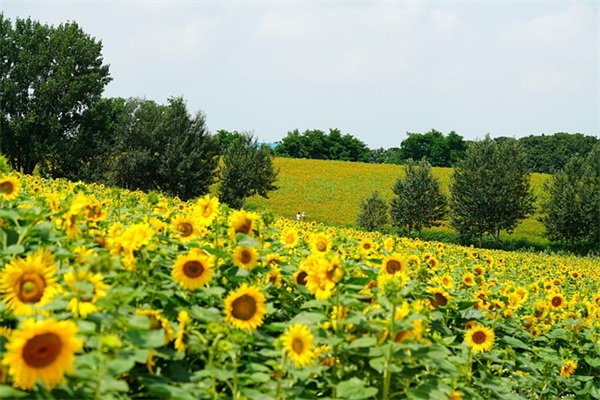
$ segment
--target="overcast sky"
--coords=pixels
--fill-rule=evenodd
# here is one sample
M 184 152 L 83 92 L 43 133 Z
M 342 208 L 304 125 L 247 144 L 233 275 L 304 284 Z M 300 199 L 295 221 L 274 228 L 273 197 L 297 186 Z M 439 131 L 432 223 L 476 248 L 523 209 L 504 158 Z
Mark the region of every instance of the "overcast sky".
M 75 20 L 85 32 L 103 42 L 103 55 L 113 79 L 104 92 L 105 97 L 144 97 L 164 105 L 170 96 L 183 96 L 191 113 L 205 111 L 210 132 L 221 130 L 253 131 L 260 141 L 275 142 L 292 130 L 337 128 L 360 139 L 371 148 L 398 147 L 408 132 L 455 131 L 467 139 L 479 139 L 485 135 L 518 137 L 563 132 L 600 136 L 600 21 L 598 1 L 214 1 L 52 1 L 0 0 L 0 6 L 6 18 L 30 18 L 53 25 Z

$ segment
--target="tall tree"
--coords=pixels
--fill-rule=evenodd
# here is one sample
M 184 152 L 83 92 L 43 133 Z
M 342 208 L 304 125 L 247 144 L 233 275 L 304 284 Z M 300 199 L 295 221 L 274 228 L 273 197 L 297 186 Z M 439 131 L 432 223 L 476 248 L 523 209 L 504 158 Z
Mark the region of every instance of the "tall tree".
M 530 176 L 526 166 L 525 153 L 517 140 L 512 138 L 496 142 L 487 135 L 483 140 L 472 143 L 467 149 L 465 158 L 458 162 L 454 170 L 450 189 L 451 195 L 451 223 L 464 240 L 478 239 L 480 245 L 484 234 L 492 235 L 498 240 L 502 229 L 510 234 L 519 223 L 533 212 L 534 197 L 530 185 Z
M 236 209 L 240 209 L 244 207 L 247 198 L 257 194 L 268 199 L 268 192 L 278 189 L 275 185 L 278 173 L 275 169 L 273 162 L 273 154 L 271 148 L 265 144 L 258 144 L 256 138 L 250 133 L 245 133 L 231 144 L 223 156 L 223 162 L 219 177 L 220 183 L 218 196 L 220 201 Z
M 393 224 L 406 229 L 410 232 L 414 230 L 420 233 L 422 229 L 439 225 L 445 216 L 447 203 L 446 197 L 441 193 L 439 181 L 431 174 L 431 166 L 424 157 L 417 163 L 410 158 L 405 166 L 405 176 L 397 179 L 393 187 L 394 196 L 391 201 L 391 208 L 390 213 Z
M 0 13 L 0 151 L 6 155 L 14 169 L 27 173 L 32 173 L 36 165 L 45 163 L 51 154 L 57 156 L 70 150 L 64 143 L 72 137 L 84 111 L 99 100 L 105 87 L 110 81 L 108 65 L 103 64 L 102 43 L 84 32 L 76 23 L 70 22 L 54 27 L 29 19 L 16 19 L 14 25 Z
M 363 200 L 360 205 L 360 212 L 357 219 L 357 225 L 360 227 L 369 231 L 373 231 L 386 225 L 389 220 L 389 206 L 384 198 L 380 194 L 376 189 L 371 195 Z

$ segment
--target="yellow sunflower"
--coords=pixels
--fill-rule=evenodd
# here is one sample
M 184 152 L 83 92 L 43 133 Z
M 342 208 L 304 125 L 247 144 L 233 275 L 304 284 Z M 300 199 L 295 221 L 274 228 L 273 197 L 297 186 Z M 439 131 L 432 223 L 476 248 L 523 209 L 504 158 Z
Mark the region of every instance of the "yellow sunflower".
M 360 252 L 364 254 L 368 254 L 376 250 L 376 245 L 371 238 L 365 238 L 360 241 L 359 248 Z
M 201 229 L 201 225 L 194 219 L 189 217 L 181 216 L 177 216 L 172 221 L 171 225 L 173 232 L 173 236 L 183 242 L 188 242 L 202 235 L 205 232 Z
M 189 313 L 185 310 L 181 310 L 178 315 L 179 327 L 174 344 L 175 349 L 179 352 L 184 352 L 185 348 L 184 339 L 186 328 L 190 320 Z
M 296 324 L 288 327 L 286 331 L 281 337 L 282 344 L 287 353 L 287 356 L 295 363 L 296 367 L 302 367 L 308 365 L 313 361 L 314 355 L 314 337 L 308 326 L 303 324 Z
M 332 247 L 332 240 L 330 236 L 322 232 L 319 232 L 312 235 L 310 239 L 310 247 L 313 253 L 321 255 L 327 253 Z
M 248 270 L 252 270 L 257 264 L 259 259 L 259 254 L 256 248 L 252 247 L 236 246 L 233 256 L 233 260 L 234 264 L 240 268 Z
M 266 312 L 265 297 L 257 287 L 247 285 L 245 282 L 241 287 L 236 290 L 229 293 L 224 301 L 226 319 L 228 323 L 240 329 L 251 331 L 255 329 L 263 324 L 263 318 Z
M 257 227 L 257 222 L 260 218 L 259 214 L 252 212 L 248 212 L 244 210 L 235 210 L 231 212 L 228 218 L 229 228 L 229 234 L 231 238 L 235 238 L 237 233 L 241 233 L 247 235 L 252 236 Z
M 488 351 L 492 348 L 495 338 L 494 332 L 491 328 L 479 325 L 475 325 L 470 329 L 466 332 L 465 338 L 468 346 L 474 353 Z
M 0 178 L 0 199 L 9 200 L 13 200 L 17 198 L 19 194 L 21 186 L 20 179 L 14 176 L 6 176 Z
M 198 216 L 199 221 L 202 225 L 206 226 L 210 225 L 219 214 L 219 206 L 220 204 L 218 198 L 212 197 L 208 194 L 203 197 L 197 200 L 196 204 L 193 209 L 194 214 Z
M 175 281 L 188 290 L 194 290 L 204 286 L 211 280 L 214 263 L 214 257 L 205 252 L 192 250 L 187 254 L 179 255 L 175 261 L 172 269 L 171 274 Z
M 575 360 L 569 359 L 564 361 L 564 365 L 560 367 L 560 375 L 564 377 L 569 378 L 572 376 L 575 371 L 577 367 L 577 363 Z
M 286 246 L 292 248 L 292 247 L 296 247 L 299 241 L 299 235 L 297 229 L 291 228 L 285 228 L 281 233 L 280 238 L 280 242 Z
M 67 306 L 67 311 L 71 311 L 75 316 L 79 315 L 84 318 L 91 313 L 98 311 L 98 307 L 94 303 L 102 298 L 106 297 L 108 286 L 103 281 L 102 275 L 82 270 L 75 271 L 73 268 L 63 276 L 69 288 L 74 295 L 70 300 Z
M 40 378 L 48 391 L 63 381 L 65 372 L 73 373 L 74 353 L 82 348 L 82 341 L 76 337 L 78 329 L 75 323 L 71 321 L 58 321 L 51 319 L 36 322 L 32 319 L 28 319 L 23 324 L 22 329 L 14 332 L 5 347 L 6 351 L 1 363 L 8 367 L 8 373 L 12 376 L 15 387 L 26 390 L 31 390 Z
M 467 272 L 469 273 L 465 273 L 462 277 L 462 281 L 465 286 L 470 287 L 474 286 L 476 282 L 475 281 L 475 276 L 473 273 Z
M 549 304 L 552 310 L 558 310 L 562 309 L 565 305 L 566 303 L 566 299 L 564 295 L 560 293 L 555 293 L 551 295 L 550 294 L 548 301 Z
M 394 253 L 384 258 L 381 265 L 381 270 L 388 274 L 393 275 L 398 272 L 403 273 L 408 272 L 407 264 L 403 257 L 396 253 Z
M 300 267 L 294 274 L 292 278 L 292 281 L 297 284 L 302 286 L 306 286 L 307 280 L 307 273 L 306 268 L 302 267 Z
M 0 272 L 0 291 L 2 294 L 2 299 L 7 305 L 10 310 L 16 315 L 32 315 L 35 311 L 35 306 L 41 306 L 47 304 L 60 289 L 56 277 L 57 268 L 54 264 L 54 260 L 50 253 L 41 250 L 35 253 L 30 254 L 24 259 L 19 257 L 6 264 L 5 268 Z
M 431 288 L 426 291 L 432 296 L 432 298 L 427 299 L 429 307 L 433 309 L 446 306 L 451 300 L 451 296 L 448 292 L 441 288 Z

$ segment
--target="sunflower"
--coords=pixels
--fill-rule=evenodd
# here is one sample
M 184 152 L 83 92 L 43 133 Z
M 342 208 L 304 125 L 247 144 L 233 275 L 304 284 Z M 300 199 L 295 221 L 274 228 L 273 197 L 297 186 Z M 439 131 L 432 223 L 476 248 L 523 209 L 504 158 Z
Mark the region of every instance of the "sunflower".
M 368 254 L 376 250 L 376 245 L 371 238 L 365 238 L 360 241 L 359 248 L 359 250 L 364 254 Z
M 257 287 L 247 285 L 245 282 L 241 287 L 236 290 L 229 293 L 224 301 L 226 319 L 228 323 L 240 329 L 251 331 L 255 329 L 263 324 L 263 317 L 266 312 L 265 297 Z
M 431 294 L 432 297 L 427 300 L 430 308 L 434 309 L 440 307 L 446 306 L 451 300 L 450 294 L 441 288 L 431 288 L 426 291 Z
M 312 235 L 310 239 L 310 247 L 313 253 L 316 254 L 322 255 L 328 252 L 332 247 L 332 240 L 330 236 L 323 232 L 319 232 Z
M 314 355 L 314 337 L 308 326 L 303 324 L 296 324 L 288 327 L 285 333 L 281 336 L 281 340 L 283 347 L 286 351 L 289 358 L 295 363 L 296 367 L 302 367 L 308 365 L 313 361 Z
M 79 315 L 83 318 L 92 313 L 98 311 L 98 307 L 93 303 L 107 296 L 107 291 L 108 286 L 103 281 L 102 275 L 82 270 L 75 271 L 72 268 L 69 272 L 65 273 L 63 277 L 69 288 L 74 295 L 69 302 L 67 306 L 67 311 L 71 311 L 75 316 Z
M 229 237 L 234 238 L 239 233 L 251 236 L 253 235 L 256 228 L 257 222 L 260 218 L 259 214 L 252 212 L 248 212 L 244 210 L 234 210 L 229 216 L 228 220 L 229 226 Z
M 131 251 L 135 251 L 148 244 L 151 240 L 154 234 L 152 227 L 147 223 L 139 223 L 130 226 L 121 232 L 118 239 L 123 249 Z
M 219 201 L 217 197 L 212 197 L 208 194 L 203 197 L 197 200 L 196 204 L 193 209 L 194 214 L 198 216 L 199 221 L 202 225 L 206 226 L 210 225 L 219 214 Z
M 287 228 L 283 230 L 282 230 L 279 241 L 286 246 L 292 248 L 292 247 L 296 247 L 299 241 L 299 235 L 297 229 L 291 228 Z
M 552 310 L 559 310 L 563 308 L 565 306 L 566 302 L 565 296 L 560 293 L 553 293 L 549 298 L 548 302 Z
M 487 351 L 491 349 L 495 339 L 495 335 L 493 330 L 491 328 L 479 325 L 476 325 L 467 331 L 465 338 L 468 346 L 474 353 Z
M 236 246 L 233 256 L 233 260 L 234 264 L 240 268 L 248 270 L 252 270 L 257 264 L 259 259 L 259 254 L 256 248 L 252 247 Z
M 13 200 L 17 198 L 19 194 L 21 186 L 21 182 L 17 177 L 13 176 L 7 176 L 0 178 L 0 199 Z
M 384 258 L 381 265 L 381 270 L 388 274 L 393 275 L 398 272 L 402 273 L 406 273 L 408 270 L 406 262 L 399 254 L 395 253 Z
M 174 344 L 175 349 L 179 352 L 184 352 L 185 348 L 184 339 L 186 327 L 190 320 L 189 313 L 185 310 L 181 310 L 178 315 L 179 327 Z
M 265 276 L 265 283 L 267 284 L 269 283 L 278 288 L 282 286 L 282 277 L 281 272 L 278 266 L 271 266 L 270 270 L 269 271 Z
M 299 285 L 304 286 L 306 285 L 307 281 L 306 282 L 307 276 L 306 268 L 302 267 L 300 267 L 294 274 L 292 278 L 293 282 Z
M 192 250 L 187 254 L 183 254 L 178 256 L 175 261 L 171 273 L 172 278 L 183 287 L 189 290 L 194 290 L 204 286 L 212 279 L 212 271 L 214 264 L 214 257 L 205 252 Z
M 12 311 L 16 315 L 30 315 L 34 313 L 34 306 L 39 306 L 47 304 L 59 290 L 56 276 L 57 268 L 54 264 L 54 260 L 51 254 L 42 249 L 35 253 L 27 255 L 25 259 L 19 257 L 6 264 L 5 268 L 0 273 L 0 291 L 2 294 L 2 299 Z
M 23 324 L 22 329 L 14 332 L 5 347 L 7 351 L 2 360 L 2 364 L 8 367 L 8 373 L 12 376 L 15 387 L 27 390 L 31 390 L 39 378 L 48 390 L 57 385 L 63 380 L 65 372 L 73 373 L 74 353 L 82 348 L 82 341 L 76 337 L 78 327 L 73 321 L 63 321 L 57 322 L 54 318 L 37 322 L 32 319 L 28 319 Z
M 145 309 L 139 309 L 135 311 L 137 315 L 147 316 L 150 321 L 150 329 L 155 330 L 159 329 L 163 329 L 165 333 L 165 339 L 164 343 L 167 344 L 173 339 L 174 331 L 168 319 L 162 315 L 159 310 Z
M 194 219 L 190 217 L 178 216 L 173 219 L 172 224 L 172 229 L 174 232 L 173 236 L 183 242 L 187 242 L 192 240 L 199 236 L 204 232 L 201 229 L 200 224 Z
M 564 365 L 560 367 L 560 375 L 564 377 L 569 378 L 572 376 L 575 371 L 577 367 L 577 363 L 575 360 L 569 359 L 564 361 Z
M 462 281 L 465 286 L 470 287 L 474 286 L 476 282 L 475 281 L 475 276 L 473 273 L 467 272 L 469 273 L 465 273 L 462 277 Z

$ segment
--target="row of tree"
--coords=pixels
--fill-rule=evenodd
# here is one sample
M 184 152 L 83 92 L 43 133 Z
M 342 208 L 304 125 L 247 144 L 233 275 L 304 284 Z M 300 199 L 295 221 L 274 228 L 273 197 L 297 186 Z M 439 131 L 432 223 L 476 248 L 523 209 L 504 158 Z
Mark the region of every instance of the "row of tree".
M 439 226 L 447 217 L 463 243 L 482 243 L 484 236 L 489 235 L 499 240 L 501 231 L 512 232 L 522 220 L 533 214 L 535 197 L 531 188 L 526 153 L 521 143 L 517 139 L 494 140 L 486 136 L 483 140 L 475 142 L 467 148 L 465 157 L 458 161 L 452 174 L 449 198 L 440 191 L 440 183 L 431 172 L 431 164 L 424 158 L 417 162 L 411 159 L 406 163 L 404 176 L 399 177 L 392 188 L 394 194 L 389 204 L 377 191 L 363 200 L 357 222 L 360 227 L 369 230 L 378 229 L 389 222 L 407 232 L 420 232 L 424 228 Z M 579 245 L 600 249 L 600 143 L 596 143 L 586 157 L 573 156 L 564 168 L 553 175 L 544 188 L 545 198 L 541 199 L 540 214 L 550 240 L 564 242 L 572 246 Z
M 401 142 L 399 147 L 370 149 L 362 142 L 349 134 L 342 135 L 338 129 L 330 129 L 329 135 L 319 130 L 307 130 L 301 133 L 297 130 L 289 132 L 275 147 L 276 155 L 284 157 L 368 162 L 403 165 L 410 159 L 417 160 L 426 159 L 433 167 L 451 167 L 464 158 L 468 147 L 474 141 L 468 141 L 452 130 L 446 135 L 434 129 L 425 133 L 407 133 L 407 137 Z M 551 173 L 563 169 L 572 155 L 586 156 L 600 139 L 593 136 L 586 136 L 582 134 L 556 133 L 552 135 L 532 135 L 517 139 L 523 148 L 526 168 L 532 172 Z M 496 137 L 494 141 L 500 142 L 510 139 L 507 137 Z
M 109 66 L 103 63 L 101 42 L 85 33 L 76 23 L 70 22 L 54 27 L 29 19 L 16 19 L 13 24 L 0 13 L 0 152 L 6 156 L 13 169 L 31 175 L 37 168 L 43 176 L 68 178 L 75 181 L 94 182 L 131 189 L 156 190 L 185 200 L 209 193 L 212 185 L 218 182 L 220 200 L 234 208 L 242 208 L 246 198 L 255 194 L 266 196 L 269 191 L 276 189 L 274 183 L 277 177 L 273 164 L 273 154 L 269 146 L 258 143 L 253 134 L 221 131 L 214 136 L 207 130 L 205 113 L 189 114 L 183 97 L 171 98 L 165 106 L 146 99 L 101 98 L 104 88 L 110 81 Z

